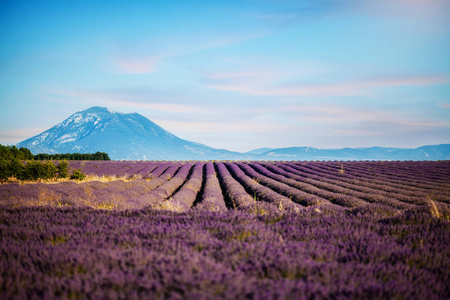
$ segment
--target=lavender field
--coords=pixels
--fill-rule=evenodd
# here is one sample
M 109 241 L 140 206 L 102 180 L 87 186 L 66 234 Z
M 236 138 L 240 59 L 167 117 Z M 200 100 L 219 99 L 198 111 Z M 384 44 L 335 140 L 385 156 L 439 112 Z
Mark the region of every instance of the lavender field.
M 0 184 L 0 298 L 5 299 L 67 298 L 84 299 L 125 298 L 216 299 L 450 299 L 450 161 L 420 162 L 403 161 L 303 162 L 267 162 L 73 161 L 70 166 L 98 179 L 80 182 Z

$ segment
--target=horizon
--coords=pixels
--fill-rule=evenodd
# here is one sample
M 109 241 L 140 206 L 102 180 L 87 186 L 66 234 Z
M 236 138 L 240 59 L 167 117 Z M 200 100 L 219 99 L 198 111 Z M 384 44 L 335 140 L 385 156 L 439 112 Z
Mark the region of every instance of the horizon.
M 364 148 L 374 147 L 415 148 L 427 145 L 448 144 L 450 140 L 450 0 L 414 1 L 399 0 L 361 1 L 295 1 L 243 0 L 221 3 L 176 1 L 172 3 L 83 1 L 71 2 L 45 1 L 37 3 L 25 1 L 3 1 L 0 5 L 0 102 L 0 144 L 13 145 L 46 131 L 74 113 L 93 106 L 101 106 L 122 113 L 139 113 L 180 138 L 214 147 L 242 153 L 261 148 L 310 147 L 321 149 Z
M 266 152 L 272 151 L 277 149 L 300 148 L 310 148 L 320 150 L 334 150 L 355 149 L 359 149 L 382 148 L 389 148 L 401 150 L 403 149 L 406 150 L 416 149 L 422 147 L 429 146 L 450 145 L 450 143 L 446 143 L 442 144 L 422 145 L 421 146 L 406 148 L 408 147 L 382 147 L 378 146 L 358 147 L 352 147 L 330 148 L 320 148 L 304 145 L 279 148 L 264 147 L 256 148 L 244 152 L 236 151 L 243 154 L 258 150 L 264 149 L 268 149 Z M 112 110 L 106 107 L 98 106 L 93 106 L 84 110 L 73 113 L 69 118 L 78 113 L 84 112 L 96 108 L 100 108 L 105 110 L 112 114 L 120 114 L 124 115 L 131 114 L 140 114 L 136 112 L 125 113 L 118 111 Z M 32 139 L 47 131 L 49 131 L 63 123 L 61 122 L 56 124 L 47 130 L 28 139 Z M 230 149 L 221 148 L 224 150 L 228 150 Z M 176 136 L 179 138 L 183 139 L 182 137 Z M 164 131 L 165 129 L 160 126 Z M 195 142 L 194 140 L 189 142 Z M 160 125 L 154 123 L 158 126 Z M 205 145 L 208 146 L 210 145 Z

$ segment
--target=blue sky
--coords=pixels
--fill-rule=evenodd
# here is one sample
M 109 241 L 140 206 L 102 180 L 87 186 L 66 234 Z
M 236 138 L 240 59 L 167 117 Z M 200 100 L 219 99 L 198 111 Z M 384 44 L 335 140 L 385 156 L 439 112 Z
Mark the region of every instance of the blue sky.
M 311 146 L 321 148 L 362 147 L 375 146 L 416 147 L 428 144 L 450 143 L 450 0 L 342 0 L 291 1 L 287 0 L 195 1 L 0 1 L 0 144 L 14 144 L 39 133 L 62 121 L 73 113 L 98 104 L 119 112 L 137 112 L 182 138 L 229 150 L 246 151 L 261 147 Z

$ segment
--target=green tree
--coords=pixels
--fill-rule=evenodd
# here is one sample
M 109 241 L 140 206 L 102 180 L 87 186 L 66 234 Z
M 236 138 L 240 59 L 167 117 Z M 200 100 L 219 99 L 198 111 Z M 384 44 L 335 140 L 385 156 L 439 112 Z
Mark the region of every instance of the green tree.
M 57 169 L 58 177 L 59 178 L 67 178 L 68 176 L 68 169 L 69 165 L 67 161 L 65 160 L 59 162 Z
M 21 157 L 18 159 L 27 160 L 31 160 L 35 157 L 34 156 L 31 151 L 27 148 L 21 147 L 20 149 L 19 147 L 20 154 L 21 152 Z

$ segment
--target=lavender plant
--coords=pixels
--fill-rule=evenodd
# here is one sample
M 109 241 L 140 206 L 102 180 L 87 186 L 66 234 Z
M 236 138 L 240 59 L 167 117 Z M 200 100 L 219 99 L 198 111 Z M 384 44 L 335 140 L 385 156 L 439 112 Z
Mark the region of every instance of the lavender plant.
M 35 299 L 88 298 L 217 299 L 330 299 L 447 299 L 450 294 L 448 283 L 450 279 L 449 221 L 432 215 L 429 211 L 418 208 L 401 212 L 386 206 L 381 214 L 369 206 L 343 210 L 336 209 L 332 206 L 322 207 L 320 213 L 314 206 L 295 213 L 257 215 L 240 211 L 220 213 L 196 210 L 181 214 L 147 208 L 142 210 L 110 211 L 68 207 L 56 208 L 48 207 L 0 208 L 0 295 L 3 299 L 26 298 Z

